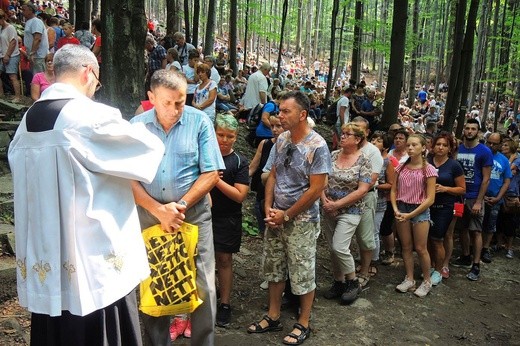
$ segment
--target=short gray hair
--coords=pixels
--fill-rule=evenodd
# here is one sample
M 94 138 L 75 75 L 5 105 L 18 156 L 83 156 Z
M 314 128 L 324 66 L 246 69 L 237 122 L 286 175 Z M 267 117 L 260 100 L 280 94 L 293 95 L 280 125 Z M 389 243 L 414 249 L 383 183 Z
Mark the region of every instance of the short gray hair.
M 179 89 L 187 90 L 187 85 L 186 78 L 180 73 L 176 71 L 172 70 L 161 69 L 156 71 L 155 71 L 151 78 L 150 83 L 150 88 L 152 92 L 158 87 L 162 87 L 173 90 L 181 90 Z
M 82 45 L 66 44 L 55 53 L 53 61 L 54 65 L 54 71 L 57 77 L 69 73 L 79 72 L 84 66 L 90 65 L 99 70 L 99 66 L 96 57 L 88 48 Z
M 173 34 L 173 39 L 176 40 L 178 39 L 185 38 L 185 35 L 181 32 L 177 32 Z

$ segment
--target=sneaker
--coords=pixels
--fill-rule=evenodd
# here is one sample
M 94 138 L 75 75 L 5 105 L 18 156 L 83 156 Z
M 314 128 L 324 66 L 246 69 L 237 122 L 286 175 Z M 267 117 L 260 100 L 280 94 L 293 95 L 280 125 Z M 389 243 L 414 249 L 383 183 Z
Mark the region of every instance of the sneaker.
M 268 288 L 268 281 L 264 281 L 260 284 L 260 288 L 264 290 L 267 290 Z
M 514 257 L 514 253 L 512 249 L 508 249 L 505 257 L 509 259 L 513 259 Z
M 441 271 L 441 274 L 442 278 L 447 279 L 450 277 L 450 271 L 448 267 L 443 267 Z
M 453 266 L 458 267 L 468 268 L 472 265 L 470 256 L 469 255 L 467 256 L 461 256 L 454 260 L 452 263 Z
M 188 318 L 187 324 L 183 334 L 185 338 L 191 338 L 191 328 L 192 330 L 191 322 L 191 318 Z
M 340 300 L 341 304 L 346 305 L 352 304 L 358 297 L 362 290 L 361 284 L 357 281 L 359 280 L 353 279 L 355 280 L 346 280 L 345 285 L 345 289 L 342 295 Z
M 480 277 L 480 269 L 474 266 L 466 276 L 469 280 L 473 281 L 477 281 Z
M 218 306 L 217 310 L 216 319 L 216 325 L 220 327 L 225 327 L 229 326 L 231 319 L 231 306 L 228 304 L 222 304 L 222 303 Z
M 408 277 L 405 277 L 404 281 L 400 284 L 396 286 L 396 290 L 400 292 L 404 293 L 415 290 L 415 281 L 413 280 L 409 280 Z
M 483 249 L 481 253 L 481 258 L 482 262 L 487 263 L 491 263 L 492 261 L 492 257 L 490 251 L 487 249 Z
M 432 276 L 435 271 L 435 268 L 430 268 L 429 271 L 430 276 Z M 421 278 L 424 278 L 424 276 L 421 272 Z
M 181 335 L 184 333 L 188 323 L 188 320 L 184 319 L 181 317 L 174 317 L 174 318 L 169 328 L 170 336 L 171 340 L 174 341 Z
M 436 286 L 440 283 L 442 282 L 442 278 L 441 274 L 437 271 L 434 270 L 431 274 L 430 276 L 431 280 L 431 284 L 432 286 Z
M 385 253 L 381 259 L 381 264 L 385 265 L 389 265 L 393 263 L 394 261 L 394 253 L 390 251 L 386 252 Z
M 414 292 L 415 295 L 422 298 L 423 297 L 425 297 L 430 291 L 432 287 L 432 283 L 425 280 L 424 280 L 420 286 Z
M 332 285 L 327 292 L 324 293 L 323 296 L 326 299 L 333 299 L 340 298 L 345 291 L 346 289 L 346 283 L 338 281 L 334 281 Z

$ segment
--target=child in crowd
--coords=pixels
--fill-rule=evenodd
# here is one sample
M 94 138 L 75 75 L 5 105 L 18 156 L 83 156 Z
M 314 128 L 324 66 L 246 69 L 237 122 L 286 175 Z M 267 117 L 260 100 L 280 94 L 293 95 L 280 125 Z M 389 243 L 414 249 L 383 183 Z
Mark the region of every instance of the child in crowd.
M 376 247 L 374 250 L 372 260 L 375 262 L 379 260 L 380 248 L 380 229 L 387 206 L 391 211 L 390 194 L 392 183 L 395 179 L 395 168 L 399 164 L 396 158 L 387 154 L 393 141 L 391 136 L 383 132 L 376 131 L 371 139 L 371 143 L 379 149 L 383 158 L 383 166 L 379 175 L 377 188 L 378 196 L 374 221 L 375 230 L 374 233 Z M 393 241 L 390 248 L 388 242 L 383 240 L 385 247 L 385 255 L 387 251 L 393 254 Z M 392 219 L 387 227 L 391 230 Z M 393 233 L 391 233 L 391 237 L 393 238 Z M 389 237 L 386 233 L 385 236 Z
M 229 326 L 231 319 L 231 312 L 230 299 L 233 282 L 232 259 L 232 254 L 240 251 L 242 228 L 242 202 L 246 199 L 249 189 L 249 162 L 243 155 L 235 151 L 233 147 L 237 139 L 238 123 L 234 116 L 227 114 L 221 114 L 216 117 L 215 124 L 215 130 L 219 147 L 226 167 L 224 171 L 220 171 L 220 179 L 210 193 L 213 204 L 212 209 L 213 236 L 215 249 L 216 265 L 220 297 L 216 318 L 216 325 L 222 327 Z
M 186 105 L 191 106 L 193 101 L 194 95 L 195 90 L 199 81 L 196 72 L 196 68 L 199 63 L 200 58 L 199 53 L 195 50 L 191 50 L 188 54 L 188 65 L 182 66 L 182 71 L 186 78 L 188 84 L 187 88 Z
M 279 118 L 275 115 L 270 115 L 269 120 L 272 133 L 274 137 L 270 139 L 265 139 L 260 142 L 258 146 L 254 157 L 251 162 L 249 170 L 249 175 L 251 178 L 251 190 L 256 192 L 256 203 L 255 208 L 258 225 L 259 234 L 263 234 L 264 230 L 265 230 L 263 201 L 265 197 L 265 188 L 263 183 L 261 180 L 262 171 L 266 163 L 272 148 L 278 137 L 283 131 Z
M 180 71 L 182 68 L 179 62 L 179 56 L 177 50 L 174 48 L 168 48 L 166 57 L 167 61 L 166 70 L 172 69 L 178 71 Z
M 397 229 L 402 249 L 402 255 L 405 266 L 406 274 L 404 281 L 396 287 L 396 291 L 403 292 L 414 290 L 416 296 L 423 297 L 427 295 L 431 289 L 430 269 L 431 265 L 430 258 L 427 248 L 427 242 L 430 223 L 429 207 L 433 204 L 435 197 L 435 188 L 437 173 L 436 169 L 426 162 L 426 141 L 422 135 L 414 134 L 407 139 L 407 151 L 409 158 L 396 169 L 397 176 L 391 188 L 391 200 L 396 222 Z M 414 263 L 413 251 L 414 247 L 418 255 L 424 279 L 419 288 L 415 289 L 415 282 L 413 273 Z
M 79 40 L 75 37 L 73 36 L 74 32 L 73 26 L 69 23 L 65 23 L 62 28 L 65 35 L 65 36 L 60 38 L 57 44 L 57 49 L 59 49 L 66 44 L 81 44 Z

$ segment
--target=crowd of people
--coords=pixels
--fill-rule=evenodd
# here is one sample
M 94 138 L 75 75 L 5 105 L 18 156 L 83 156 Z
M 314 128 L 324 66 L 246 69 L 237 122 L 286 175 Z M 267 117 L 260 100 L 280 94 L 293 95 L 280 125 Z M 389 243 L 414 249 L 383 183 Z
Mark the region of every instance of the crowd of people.
M 240 251 L 242 232 L 242 204 L 251 189 L 255 192 L 258 226 L 264 241 L 262 264 L 268 298 L 268 312 L 245 329 L 250 334 L 283 330 L 280 315 L 283 297 L 293 296 L 299 308 L 297 320 L 282 341 L 285 345 L 301 345 L 311 334 L 310 320 L 317 289 L 316 268 L 317 242 L 322 231 L 330 252 L 331 286 L 322 294 L 328 299 L 351 305 L 377 273 L 377 265 L 391 265 L 400 253 L 404 263 L 404 279 L 395 277 L 395 291 L 425 297 L 439 283 L 450 278 L 450 266 L 467 267 L 467 280 L 481 279 L 480 262 L 490 263 L 503 246 L 507 258 L 512 258 L 516 221 L 504 200 L 519 196 L 517 140 L 498 132 L 485 131 L 478 112 L 469 114 L 460 142 L 451 133 L 437 130 L 443 123 L 443 103 L 420 87 L 413 106 L 400 105 L 398 120 L 386 133 L 379 128 L 384 96 L 377 86 L 341 78 L 335 97 L 333 151 L 312 125 L 325 119 L 319 63 L 295 77 L 289 70 L 275 78 L 269 61 L 250 68 L 244 64 L 235 78 L 230 71 L 224 50 L 206 57 L 179 32 L 172 36 L 171 48 L 151 35 L 146 36 L 147 68 L 146 81 L 147 97 L 128 124 L 118 110 L 91 100 L 99 85 L 101 22 L 93 22 L 93 36 L 83 41 L 66 22 L 53 54 L 35 4 L 22 5 L 28 36 L 29 58 L 35 74 L 34 103 L 24 117 L 8 151 L 15 190 L 17 274 L 20 304 L 32 312 L 31 339 L 79 345 L 106 344 L 141 345 L 140 316 L 146 345 L 168 345 L 180 335 L 190 337 L 193 345 L 214 345 L 215 327 L 229 327 L 233 317 L 233 254 Z M 157 223 L 167 233 L 176 233 L 185 221 L 198 226 L 198 244 L 195 262 L 197 291 L 203 303 L 189 315 L 155 317 L 138 312 L 134 287 L 149 274 L 148 259 L 140 231 Z M 251 159 L 234 148 L 240 125 L 256 107 L 262 110 L 255 131 L 257 151 Z M 461 256 L 452 259 L 455 228 L 461 232 Z M 414 250 L 423 276 L 419 286 L 414 275 Z

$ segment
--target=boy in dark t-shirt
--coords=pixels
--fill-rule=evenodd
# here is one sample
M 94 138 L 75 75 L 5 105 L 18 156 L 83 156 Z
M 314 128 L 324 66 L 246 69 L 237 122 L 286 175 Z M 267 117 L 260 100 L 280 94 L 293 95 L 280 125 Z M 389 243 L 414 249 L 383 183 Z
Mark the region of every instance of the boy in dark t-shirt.
M 234 151 L 233 146 L 237 138 L 238 122 L 232 115 L 225 114 L 217 116 L 215 123 L 215 130 L 219 146 L 226 168 L 225 170 L 220 172 L 220 180 L 210 192 L 212 201 L 212 217 L 216 264 L 218 275 L 220 297 L 221 301 L 217 310 L 216 325 L 222 327 L 228 326 L 231 319 L 231 313 L 230 298 L 233 280 L 232 261 L 232 254 L 238 252 L 241 244 L 242 224 L 242 203 L 247 196 L 249 188 L 249 163 L 243 155 Z

